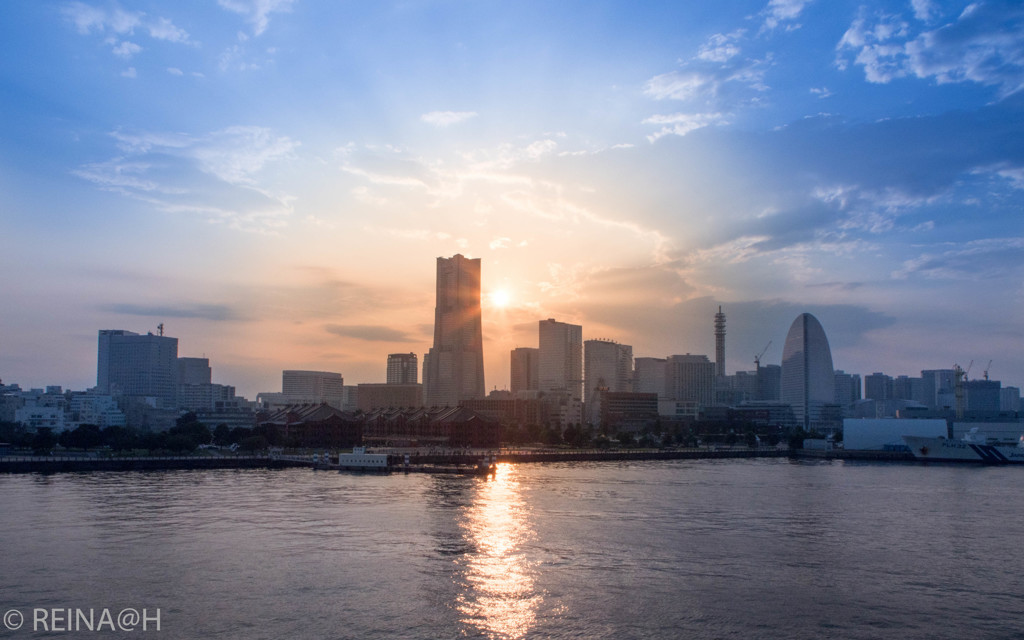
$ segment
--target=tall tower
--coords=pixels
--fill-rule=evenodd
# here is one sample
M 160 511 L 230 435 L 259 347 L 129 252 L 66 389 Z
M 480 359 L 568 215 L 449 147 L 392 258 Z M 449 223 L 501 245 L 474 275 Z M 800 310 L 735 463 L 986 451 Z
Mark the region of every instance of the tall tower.
M 483 398 L 485 394 L 482 341 L 481 310 L 481 259 L 467 259 L 459 253 L 451 258 L 437 258 L 436 295 L 434 341 L 424 361 L 424 397 L 426 406 L 457 406 L 461 400 Z
M 812 314 L 804 313 L 795 319 L 790 328 L 785 343 L 781 371 L 781 399 L 792 406 L 797 422 L 805 429 L 821 426 L 825 419 L 824 410 L 826 405 L 835 403 L 835 377 L 828 339 L 820 323 Z
M 721 377 L 725 375 L 725 355 L 726 317 L 720 305 L 718 311 L 715 315 L 714 324 L 716 344 L 716 376 Z

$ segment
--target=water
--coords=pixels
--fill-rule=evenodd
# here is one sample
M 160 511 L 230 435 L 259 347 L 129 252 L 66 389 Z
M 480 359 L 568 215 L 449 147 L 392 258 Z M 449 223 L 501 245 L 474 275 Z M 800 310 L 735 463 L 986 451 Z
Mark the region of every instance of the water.
M 18 632 L 0 628 L 3 638 L 31 637 L 33 608 L 159 609 L 162 638 L 923 638 L 1015 638 L 1024 636 L 1024 563 L 1018 557 L 1024 514 L 1021 469 L 972 466 L 804 462 L 762 460 L 503 465 L 494 479 L 419 475 L 352 475 L 304 470 L 9 475 L 0 477 L 0 610 L 21 610 L 28 621 Z M 130 633 L 95 632 L 104 637 L 146 637 L 140 629 Z

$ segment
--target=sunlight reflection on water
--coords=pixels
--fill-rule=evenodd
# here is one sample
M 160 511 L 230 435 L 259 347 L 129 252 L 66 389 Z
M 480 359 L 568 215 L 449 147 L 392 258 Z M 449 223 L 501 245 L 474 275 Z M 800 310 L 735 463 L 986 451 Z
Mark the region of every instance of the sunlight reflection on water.
M 536 614 L 544 597 L 535 588 L 535 567 L 523 549 L 524 544 L 536 536 L 527 519 L 528 508 L 523 499 L 516 468 L 507 464 L 500 464 L 493 479 L 481 485 L 475 500 L 459 524 L 473 552 L 464 555 L 465 570 L 463 591 L 458 595 L 456 605 L 463 623 L 476 627 L 491 638 L 512 639 L 525 637 L 536 622 Z

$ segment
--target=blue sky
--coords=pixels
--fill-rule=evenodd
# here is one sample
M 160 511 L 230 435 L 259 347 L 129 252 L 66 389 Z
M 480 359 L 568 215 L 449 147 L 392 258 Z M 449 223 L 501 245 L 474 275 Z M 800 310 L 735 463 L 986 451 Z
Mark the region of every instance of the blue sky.
M 744 370 L 771 339 L 764 363 L 778 362 L 788 324 L 802 311 L 816 314 L 831 340 L 836 368 L 901 375 L 975 361 L 972 378 L 992 359 L 991 376 L 1013 385 L 1024 383 L 1024 228 L 1024 6 L 1014 2 L 838 2 L 779 0 L 720 3 L 532 2 L 311 2 L 307 0 L 211 0 L 203 2 L 10 2 L 0 27 L 0 266 L 6 274 L 0 285 L 0 378 L 26 386 L 94 384 L 97 329 L 150 330 L 162 321 L 184 355 L 210 357 L 215 381 L 236 385 L 242 394 L 279 389 L 282 368 L 339 370 L 349 383 L 382 381 L 387 352 L 425 352 L 432 338 L 434 258 L 459 253 L 483 259 L 487 388 L 507 386 L 509 348 L 536 345 L 536 321 L 550 317 L 583 325 L 585 338 L 609 338 L 633 345 L 636 356 L 713 352 L 712 315 L 720 304 L 728 315 L 727 370 Z

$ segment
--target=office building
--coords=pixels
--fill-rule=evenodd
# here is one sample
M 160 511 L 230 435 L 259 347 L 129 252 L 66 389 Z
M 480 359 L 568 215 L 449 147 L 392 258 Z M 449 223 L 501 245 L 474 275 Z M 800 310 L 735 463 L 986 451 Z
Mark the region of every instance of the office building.
M 485 397 L 481 315 L 481 261 L 457 254 L 451 258 L 437 258 L 435 319 L 433 344 L 424 360 L 424 391 L 426 406 L 455 407 L 463 400 Z
M 823 328 L 818 320 L 810 313 L 803 313 L 795 319 L 789 330 L 785 343 L 781 368 L 781 399 L 792 406 L 797 422 L 806 429 L 831 429 L 837 417 L 835 406 L 835 380 L 829 344 Z
M 100 330 L 98 336 L 97 393 L 105 394 L 155 398 L 162 406 L 173 407 L 176 398 L 178 367 L 178 339 L 150 333 L 143 335 L 123 330 Z
M 601 397 L 605 392 L 624 393 L 632 391 L 632 378 L 633 368 L 632 347 L 607 340 L 586 340 L 584 344 L 584 375 L 585 387 L 584 392 L 585 418 L 596 425 L 601 419 Z
M 418 384 L 418 359 L 415 353 L 400 353 L 396 354 L 389 354 L 387 359 L 386 380 L 386 384 Z
M 715 401 L 716 377 L 716 365 L 710 361 L 706 355 L 696 355 L 686 354 L 667 357 L 665 377 L 666 381 L 665 392 L 665 399 L 684 403 L 701 408 L 712 406 Z
M 282 401 L 291 404 L 319 404 L 326 402 L 336 409 L 340 409 L 344 403 L 344 380 L 340 374 L 327 371 L 309 371 L 289 370 L 281 373 L 281 383 Z
M 185 357 L 180 357 L 177 359 L 178 371 L 178 384 L 187 385 L 196 385 L 211 384 L 212 380 L 212 370 L 209 363 L 209 359 L 205 358 Z
M 560 322 L 553 319 L 539 321 L 539 390 L 550 393 L 560 393 L 573 400 L 582 400 L 583 380 L 583 343 L 581 326 Z
M 510 389 L 513 395 L 528 391 L 537 391 L 539 387 L 539 348 L 520 347 L 511 350 L 510 359 Z

